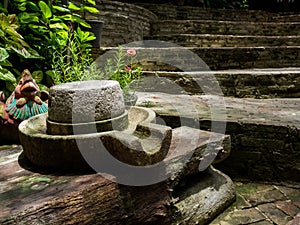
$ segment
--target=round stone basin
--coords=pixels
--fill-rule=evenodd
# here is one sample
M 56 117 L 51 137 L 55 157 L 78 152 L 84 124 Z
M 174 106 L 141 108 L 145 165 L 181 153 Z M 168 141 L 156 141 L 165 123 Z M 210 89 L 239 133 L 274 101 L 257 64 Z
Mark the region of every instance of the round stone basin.
M 36 166 L 44 168 L 57 170 L 78 171 L 91 170 L 90 166 L 85 161 L 78 147 L 76 140 L 83 140 L 87 142 L 86 151 L 92 151 L 92 149 L 97 149 L 97 146 L 90 146 L 96 141 L 88 141 L 101 138 L 106 132 L 97 132 L 94 127 L 95 132 L 87 134 L 65 135 L 56 135 L 46 134 L 47 127 L 46 122 L 48 117 L 48 113 L 44 114 L 41 114 L 24 121 L 19 126 L 19 134 L 21 143 L 24 151 L 24 155 Z M 155 122 L 155 113 L 150 109 L 138 107 L 130 107 L 128 110 L 128 127 L 121 132 L 132 133 L 136 130 L 137 125 L 141 123 L 145 124 Z M 115 131 L 107 131 L 111 133 Z

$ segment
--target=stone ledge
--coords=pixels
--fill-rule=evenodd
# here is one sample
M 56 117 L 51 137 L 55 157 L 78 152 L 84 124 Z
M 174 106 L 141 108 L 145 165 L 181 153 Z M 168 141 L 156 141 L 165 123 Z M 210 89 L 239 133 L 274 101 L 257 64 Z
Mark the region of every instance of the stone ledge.
M 178 6 L 171 4 L 156 4 L 138 3 L 142 6 L 157 14 L 159 18 L 164 19 L 168 18 L 171 19 L 187 19 L 210 20 L 219 20 L 242 21 L 252 21 L 254 22 L 259 21 L 263 22 L 270 21 L 299 21 L 297 15 L 291 14 L 284 15 L 280 14 L 257 10 L 220 9 L 204 8 L 200 7 L 184 6 Z
M 181 47 L 174 44 L 164 42 L 165 46 L 164 47 L 158 46 L 150 46 L 146 48 L 141 47 L 131 46 L 137 50 L 137 55 L 136 60 L 142 64 L 144 70 L 153 71 L 198 71 L 211 69 L 213 70 L 256 68 L 297 67 L 300 65 L 300 53 L 299 55 L 300 46 L 293 46 L 249 47 L 224 47 L 220 48 L 190 47 Z M 99 56 L 110 50 L 116 48 L 110 47 L 103 47 L 94 53 Z M 199 56 L 199 58 L 195 57 L 191 58 L 193 53 Z M 199 60 L 203 60 L 204 63 L 199 64 Z M 159 45 L 160 42 L 155 42 L 153 43 Z
M 161 93 L 139 93 L 139 97 L 138 104 L 150 107 L 161 117 L 163 122 L 172 127 L 180 126 L 183 121 L 191 126 L 195 126 L 195 114 L 200 122 L 200 128 L 206 130 L 210 130 L 212 117 L 209 102 L 213 102 L 214 112 L 214 121 L 224 122 L 224 114 L 225 112 L 227 122 L 226 133 L 231 136 L 232 144 L 232 148 L 230 156 L 221 163 L 217 165 L 217 168 L 234 178 L 244 178 L 256 180 L 280 181 L 284 180 L 299 181 L 300 163 L 300 103 L 300 99 L 243 99 L 203 95 L 199 96 L 179 95 L 173 95 Z M 224 100 L 226 108 L 226 113 L 218 104 Z
M 259 22 L 237 21 L 226 21 L 204 20 L 160 20 L 152 24 L 152 35 L 173 34 L 196 34 L 194 33 L 208 34 L 241 35 L 267 35 L 271 36 L 288 35 L 298 35 L 300 28 L 300 22 Z
M 300 68 L 280 68 L 276 69 L 250 69 L 240 70 L 210 71 L 188 72 L 173 72 L 161 71 L 151 72 L 145 71 L 139 89 L 148 92 L 161 92 L 179 94 L 203 94 L 203 90 L 199 86 L 199 84 L 204 84 L 208 82 L 212 82 L 215 78 L 218 82 L 222 92 L 225 96 L 253 98 L 271 98 L 278 97 L 282 98 L 289 97 L 289 98 L 300 97 Z M 209 93 L 213 94 L 215 90 L 211 89 Z
M 155 40 L 171 42 L 186 47 L 192 47 L 196 46 L 205 47 L 237 47 L 235 46 L 244 47 L 269 46 L 300 46 L 300 36 L 266 36 L 256 35 L 258 36 L 252 35 L 232 35 L 210 34 L 167 34 L 165 35 L 153 35 L 148 37 L 144 37 L 145 40 Z

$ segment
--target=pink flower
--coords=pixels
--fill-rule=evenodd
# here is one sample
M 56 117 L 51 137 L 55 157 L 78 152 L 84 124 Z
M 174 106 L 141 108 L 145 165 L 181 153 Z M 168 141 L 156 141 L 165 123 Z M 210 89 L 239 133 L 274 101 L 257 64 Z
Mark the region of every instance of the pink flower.
M 127 66 L 125 68 L 126 71 L 131 71 L 131 68 Z
M 133 56 L 136 55 L 136 50 L 134 49 L 128 49 L 127 52 L 128 54 Z

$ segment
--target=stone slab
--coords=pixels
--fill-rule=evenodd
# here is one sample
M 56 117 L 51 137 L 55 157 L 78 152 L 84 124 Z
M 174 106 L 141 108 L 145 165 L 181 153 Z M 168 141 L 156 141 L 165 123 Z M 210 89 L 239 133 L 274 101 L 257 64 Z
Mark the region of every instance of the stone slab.
M 300 23 L 298 22 L 260 22 L 238 21 L 229 21 L 207 20 L 160 20 L 153 24 L 153 34 L 171 34 L 179 33 L 191 34 L 200 33 L 204 34 L 211 33 L 209 34 L 243 35 L 285 35 L 287 34 L 292 35 L 299 35 Z
M 217 121 L 223 119 L 225 114 L 227 123 L 234 122 L 245 124 L 278 125 L 276 126 L 292 126 L 300 130 L 300 99 L 294 98 L 263 99 L 243 98 L 233 98 L 214 95 L 189 95 L 179 94 L 175 95 L 156 92 L 138 92 L 138 100 L 137 104 L 143 106 L 149 104 L 150 108 L 154 110 L 158 115 L 174 117 L 179 116 L 186 118 L 194 118 L 197 114 L 199 121 L 211 120 L 211 112 L 210 107 L 214 107 L 214 109 L 222 109 L 225 105 L 226 109 L 226 112 L 222 111 L 216 114 L 214 119 Z M 191 107 L 191 102 L 195 104 Z
M 255 22 L 280 21 L 285 22 L 292 21 L 296 22 L 299 21 L 299 15 L 292 12 L 288 13 L 287 12 L 281 13 L 273 13 L 268 11 L 243 9 L 223 9 L 211 8 L 199 7 L 199 1 L 196 7 L 184 5 L 166 4 L 137 3 L 140 5 L 156 14 L 160 19 L 182 19 L 205 20 L 209 20 L 232 21 L 248 21 Z
M 144 37 L 145 40 L 157 40 L 170 42 L 175 43 L 181 46 L 188 47 L 200 46 L 203 47 L 233 47 L 237 46 L 244 47 L 267 46 L 300 46 L 300 37 L 296 35 L 292 36 L 268 36 L 256 35 L 258 36 L 252 35 L 231 35 L 209 34 L 166 34 L 164 35 L 153 35 L 148 37 Z
M 299 184 L 283 183 L 279 184 L 269 183 L 254 183 L 247 181 L 243 182 L 235 182 L 237 199 L 232 205 L 211 222 L 211 225 L 227 225 L 250 224 L 268 225 L 275 224 L 297 224 L 299 218 L 296 213 L 299 213 L 300 208 L 296 206 L 297 198 L 299 195 L 300 190 Z M 274 195 L 274 190 L 280 190 L 281 194 Z M 253 199 L 259 200 L 254 203 Z M 265 196 L 261 199 L 260 199 L 262 195 Z M 268 196 L 270 198 L 264 198 Z M 289 193 L 289 195 L 285 194 Z
M 180 126 L 183 124 L 194 127 L 200 124 L 200 128 L 206 130 L 211 130 L 211 120 L 215 125 L 219 123 L 223 124 L 226 123 L 226 134 L 231 135 L 231 151 L 230 156 L 216 167 L 232 177 L 250 179 L 255 180 L 282 181 L 286 180 L 299 181 L 300 163 L 300 116 L 300 99 L 296 98 L 266 99 L 258 99 L 244 98 L 244 99 L 225 97 L 213 95 L 173 95 L 171 94 L 148 92 L 139 93 L 138 104 L 149 107 L 155 111 L 161 118 L 163 122 L 172 127 Z
M 184 72 L 171 72 L 165 71 L 145 72 L 143 78 L 140 83 L 139 89 L 145 92 L 162 92 L 172 94 L 189 94 L 193 95 L 198 94 L 204 94 L 203 88 L 198 85 L 206 84 L 217 81 L 223 95 L 228 97 L 251 98 L 270 98 L 274 97 L 285 98 L 293 98 L 300 97 L 300 68 L 293 68 L 289 68 L 267 69 L 246 69 L 210 71 Z M 219 94 L 212 88 L 207 90 L 207 94 Z

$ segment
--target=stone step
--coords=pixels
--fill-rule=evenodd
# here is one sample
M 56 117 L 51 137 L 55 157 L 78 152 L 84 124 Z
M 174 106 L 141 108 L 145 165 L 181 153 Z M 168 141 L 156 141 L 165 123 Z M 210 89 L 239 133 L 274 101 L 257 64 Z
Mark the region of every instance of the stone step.
M 197 7 L 187 6 L 177 6 L 173 4 L 156 4 L 138 3 L 138 4 L 154 13 L 161 19 L 182 19 L 205 20 L 216 20 L 239 21 L 251 21 L 255 22 L 259 21 L 263 22 L 272 21 L 288 21 L 293 22 L 299 21 L 299 17 L 295 14 L 291 13 L 273 13 L 265 11 L 252 10 L 234 9 L 218 9 Z
M 283 46 L 261 47 L 227 47 L 217 48 L 183 47 L 177 46 L 171 43 L 155 42 L 150 42 L 147 48 L 148 42 L 136 43 L 127 46 L 131 46 L 137 50 L 137 59 L 143 66 L 144 70 L 153 71 L 198 71 L 211 69 L 212 70 L 238 69 L 255 68 L 271 68 L 294 67 L 298 67 L 300 64 L 300 46 Z M 98 56 L 108 51 L 116 48 L 107 47 L 99 49 L 97 52 L 93 53 Z M 101 62 L 97 59 L 98 64 L 104 65 L 105 62 Z M 107 54 L 111 53 L 110 57 L 114 57 L 112 50 Z M 147 46 L 145 47 L 134 47 L 136 46 Z M 205 62 L 204 64 L 201 60 Z
M 211 34 L 168 34 L 164 35 L 153 35 L 148 37 L 144 37 L 144 39 L 149 40 L 157 40 L 170 42 L 175 43 L 181 46 L 188 47 L 192 47 L 196 46 L 203 47 L 246 47 L 269 46 L 300 46 L 300 36 L 266 36 L 244 35 L 221 35 L 215 34 L 217 35 Z
M 263 35 L 267 36 L 294 35 L 300 35 L 300 22 L 259 22 L 237 21 L 225 21 L 203 20 L 161 20 L 154 23 L 152 27 L 152 35 L 180 34 L 212 34 L 235 35 Z
M 229 96 L 241 98 L 247 97 L 256 98 L 268 98 L 272 97 L 289 98 L 300 98 L 300 68 L 279 68 L 277 69 L 258 69 L 236 70 L 212 71 L 184 72 L 169 72 L 165 71 L 145 72 L 139 86 L 139 91 L 154 92 L 163 92 L 171 94 L 187 94 L 192 95 L 199 94 L 203 94 L 202 85 L 217 81 L 224 96 Z M 210 93 L 214 93 L 213 86 Z
M 138 92 L 138 105 L 148 107 L 154 110 L 161 119 L 161 123 L 174 127 L 187 125 L 192 126 L 200 126 L 200 129 L 216 131 L 226 122 L 226 133 L 231 136 L 232 146 L 230 156 L 216 167 L 220 169 L 233 178 L 241 177 L 247 179 L 269 181 L 281 181 L 283 180 L 300 181 L 299 173 L 300 157 L 299 158 L 300 144 L 300 98 L 292 99 L 288 98 L 280 99 L 268 99 L 232 98 L 213 95 L 175 95 L 163 93 L 143 92 Z

